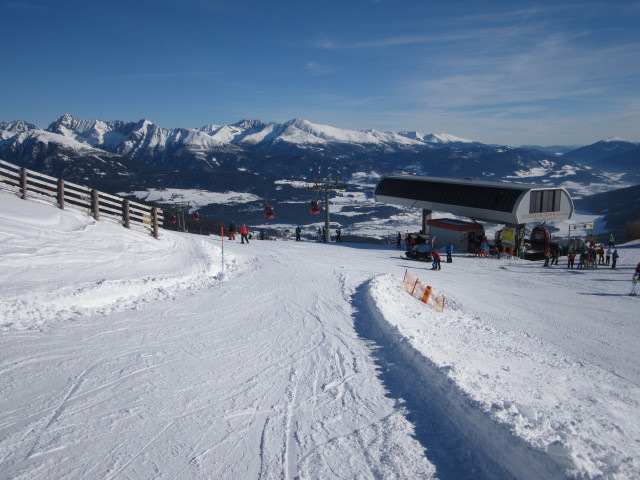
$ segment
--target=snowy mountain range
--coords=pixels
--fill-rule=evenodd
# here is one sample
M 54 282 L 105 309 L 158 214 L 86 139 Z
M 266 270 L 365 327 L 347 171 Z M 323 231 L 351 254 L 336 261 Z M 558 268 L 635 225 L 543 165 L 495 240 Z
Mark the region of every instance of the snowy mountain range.
M 640 183 L 640 143 L 610 139 L 566 152 L 562 147 L 544 148 L 489 145 L 443 133 L 383 132 L 372 130 L 347 130 L 297 119 L 282 123 L 268 123 L 258 120 L 244 120 L 231 125 L 208 125 L 195 129 L 184 128 L 166 129 L 144 119 L 137 122 L 86 120 L 64 114 L 44 129 L 24 121 L 0 122 L 0 158 L 37 171 L 111 192 L 141 191 L 172 188 L 208 190 L 212 192 L 236 191 L 252 194 L 261 201 L 281 204 L 306 201 L 310 194 L 292 184 L 301 181 L 310 181 L 317 176 L 338 176 L 352 186 L 351 191 L 369 194 L 380 177 L 392 174 L 415 174 L 510 181 L 566 186 L 575 197 L 626 187 Z M 246 207 L 247 211 L 239 212 L 237 206 L 205 206 L 204 213 L 222 218 L 243 213 L 255 220 L 256 205 Z M 292 212 L 291 224 L 302 221 Z M 337 220 L 344 224 L 350 220 L 344 217 Z
M 279 153 L 288 149 L 310 149 L 315 152 L 333 149 L 371 149 L 389 152 L 393 151 L 416 150 L 444 145 L 470 145 L 479 143 L 446 134 L 421 134 L 417 132 L 388 133 L 374 130 L 364 131 L 346 130 L 324 125 L 314 124 L 305 120 L 295 119 L 281 124 L 264 122 L 257 120 L 244 120 L 232 125 L 209 125 L 196 129 L 165 129 L 146 120 L 135 122 L 84 120 L 64 114 L 43 131 L 77 141 L 81 145 L 97 148 L 129 157 L 153 157 L 161 153 L 174 152 L 183 149 L 193 152 L 196 158 L 206 158 L 206 153 L 234 147 L 253 151 Z M 10 138 L 12 133 L 31 132 L 39 128 L 23 121 L 0 124 L 2 139 Z M 50 141 L 60 141 L 58 137 L 52 137 Z

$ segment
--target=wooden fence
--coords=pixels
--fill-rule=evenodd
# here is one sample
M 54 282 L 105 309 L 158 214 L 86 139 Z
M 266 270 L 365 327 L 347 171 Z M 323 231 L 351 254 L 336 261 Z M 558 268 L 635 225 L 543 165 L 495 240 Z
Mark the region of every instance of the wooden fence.
M 57 205 L 61 209 L 68 207 L 84 211 L 93 216 L 95 220 L 107 220 L 122 224 L 127 228 L 140 230 L 151 233 L 155 238 L 159 238 L 159 225 L 163 220 L 163 211 L 155 206 L 149 206 L 83 186 L 52 177 L 0 160 L 0 190 L 4 190 L 18 195 L 23 199 L 33 198 Z

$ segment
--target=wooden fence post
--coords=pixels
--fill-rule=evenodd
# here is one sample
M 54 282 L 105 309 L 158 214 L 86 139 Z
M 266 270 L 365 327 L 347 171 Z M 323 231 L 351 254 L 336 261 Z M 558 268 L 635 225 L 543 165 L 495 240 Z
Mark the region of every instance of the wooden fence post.
M 124 199 L 123 202 L 123 219 L 125 228 L 130 228 L 130 222 L 129 203 L 130 203 L 128 199 Z
M 153 208 L 152 206 L 152 214 L 153 230 L 153 234 L 154 238 L 158 239 L 159 236 L 158 231 L 158 208 L 154 206 Z
M 27 170 L 25 167 L 21 167 L 20 183 L 21 193 L 21 198 L 23 199 L 27 199 Z
M 58 178 L 57 191 L 57 197 L 60 210 L 65 208 L 64 189 L 64 180 L 60 178 L 59 180 Z
M 94 219 L 98 221 L 100 220 L 99 203 L 99 193 L 97 190 L 93 189 L 92 191 L 91 189 L 91 205 Z
M 419 279 L 416 279 L 416 280 L 410 293 L 413 296 L 415 289 L 419 281 Z

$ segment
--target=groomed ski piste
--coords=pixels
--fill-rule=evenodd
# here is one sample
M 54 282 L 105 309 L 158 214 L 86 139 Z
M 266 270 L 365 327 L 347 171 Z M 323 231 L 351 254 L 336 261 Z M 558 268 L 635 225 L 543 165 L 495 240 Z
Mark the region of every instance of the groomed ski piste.
M 640 479 L 640 386 L 638 298 L 629 296 L 633 269 L 640 260 L 639 242 L 619 246 L 619 269 L 567 270 L 564 264 L 544 269 L 541 262 L 477 258 L 460 253 L 434 273 L 427 264 L 405 260 L 394 246 L 253 240 L 247 245 L 218 238 L 163 231 L 161 240 L 76 212 L 0 194 L 0 479 L 215 479 L 543 479 Z M 447 299 L 441 314 L 407 294 L 401 283 L 406 270 Z

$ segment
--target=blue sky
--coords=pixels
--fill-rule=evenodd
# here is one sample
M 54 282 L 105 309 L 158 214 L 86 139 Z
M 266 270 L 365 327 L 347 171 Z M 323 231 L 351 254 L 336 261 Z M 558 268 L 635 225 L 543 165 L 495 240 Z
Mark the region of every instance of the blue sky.
M 640 138 L 640 1 L 515 1 L 345 0 L 337 1 L 81 0 L 0 0 L 4 44 L 0 90 L 0 121 L 25 120 L 44 128 L 65 112 L 84 119 L 136 121 L 145 118 L 165 128 L 231 124 L 246 118 L 278 122 L 298 118 L 346 129 L 394 131 L 443 132 L 488 143 L 554 145 L 586 145 L 611 136 L 639 142 Z

